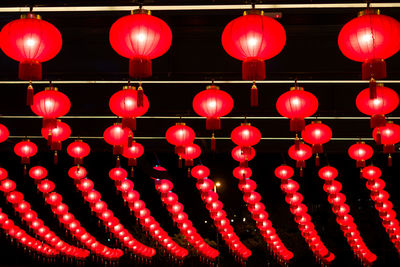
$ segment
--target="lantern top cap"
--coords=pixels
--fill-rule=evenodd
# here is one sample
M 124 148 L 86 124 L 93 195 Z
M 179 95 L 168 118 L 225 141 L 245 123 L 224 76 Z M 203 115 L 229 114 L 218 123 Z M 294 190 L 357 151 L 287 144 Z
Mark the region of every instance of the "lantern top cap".
M 296 90 L 300 90 L 303 91 L 304 89 L 305 88 L 295 85 L 297 86 L 290 87 L 290 91 Z
M 241 126 L 251 126 L 251 123 L 247 122 L 243 122 L 245 123 L 241 123 Z
M 323 123 L 319 120 L 314 120 L 316 121 L 312 121 L 311 124 L 321 124 Z
M 365 144 L 365 142 L 363 141 L 358 141 L 357 144 Z
M 255 9 L 253 8 L 254 9 L 244 11 L 243 16 L 250 15 L 259 15 L 263 16 L 264 15 L 264 11 Z
M 123 90 L 136 90 L 136 87 L 135 87 L 131 85 L 125 85 L 124 87 L 123 85 Z
M 185 126 L 186 124 L 182 122 L 178 122 L 180 123 L 176 123 L 176 126 Z
M 380 15 L 380 10 L 378 9 L 374 9 L 368 8 L 364 10 L 358 12 L 358 17 L 365 15 Z
M 117 126 L 121 126 L 122 124 L 118 122 L 116 122 L 112 125 Z
M 42 19 L 42 17 L 40 15 L 32 13 L 26 13 L 28 14 L 23 14 L 19 17 L 22 19 Z
M 220 87 L 213 84 L 211 85 L 206 86 L 206 90 L 210 89 L 219 90 L 220 88 Z
M 142 8 L 138 8 L 140 9 L 133 10 L 131 11 L 131 15 L 138 14 L 144 14 L 151 15 L 151 11 L 149 10 L 144 9 Z
M 53 86 L 53 85 L 48 86 L 50 87 L 45 87 L 45 90 L 49 90 L 58 91 L 58 88 Z

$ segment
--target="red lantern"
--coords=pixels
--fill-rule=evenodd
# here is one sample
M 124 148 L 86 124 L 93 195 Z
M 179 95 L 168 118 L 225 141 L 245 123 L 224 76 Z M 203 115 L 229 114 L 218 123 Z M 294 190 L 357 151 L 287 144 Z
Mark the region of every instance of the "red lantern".
M 392 89 L 378 84 L 376 88 L 376 97 L 371 100 L 369 93 L 369 88 L 362 90 L 358 95 L 356 99 L 356 105 L 359 111 L 367 115 L 371 116 L 371 128 L 383 126 L 386 124 L 385 115 L 394 111 L 398 107 L 399 103 L 399 97 L 397 93 Z
M 29 171 L 29 175 L 32 179 L 39 180 L 44 179 L 47 175 L 48 174 L 46 168 L 45 168 L 41 166 L 33 166 Z
M 192 177 L 196 178 L 197 179 L 203 179 L 209 176 L 210 175 L 210 171 L 209 168 L 203 165 L 198 165 L 193 168 L 192 167 L 191 173 Z
M 87 174 L 87 172 L 85 168 L 81 166 L 74 166 L 70 168 L 68 172 L 69 177 L 75 180 L 79 180 L 85 178 Z
M 287 165 L 282 165 L 276 168 L 274 173 L 277 178 L 284 180 L 290 179 L 294 174 L 294 172 L 293 168 Z
M 68 155 L 74 158 L 74 164 L 83 164 L 83 158 L 89 155 L 90 151 L 90 146 L 86 143 L 79 139 L 75 141 L 68 145 L 67 150 Z
M 252 127 L 250 123 L 242 123 L 241 126 L 236 127 L 231 133 L 231 140 L 237 145 L 241 147 L 244 154 L 247 155 L 251 154 L 251 148 L 249 147 L 253 146 L 258 143 L 261 139 L 261 133 L 256 127 Z
M 329 181 L 334 179 L 338 176 L 338 172 L 336 168 L 329 166 L 325 166 L 319 170 L 318 174 L 320 178 L 326 181 Z
M 296 150 L 295 145 L 293 145 L 289 148 L 288 152 L 289 156 L 290 157 L 294 160 L 296 160 L 296 167 L 299 168 L 300 168 L 300 176 L 301 178 L 303 173 L 302 171 L 305 166 L 305 160 L 309 159 L 312 155 L 312 148 L 307 145 L 303 143 L 300 143 L 298 149 Z
M 265 80 L 265 60 L 269 59 L 280 53 L 284 46 L 286 41 L 286 33 L 281 24 L 274 19 L 263 15 L 263 11 L 253 10 L 244 12 L 244 15 L 231 21 L 225 28 L 222 35 L 222 44 L 226 52 L 231 56 L 239 60 L 243 61 L 242 66 L 242 80 Z M 254 83 L 251 92 L 251 106 L 258 106 L 257 88 Z
M 16 189 L 16 185 L 15 182 L 9 179 L 4 179 L 6 180 L 1 181 L 0 186 L 0 190 L 4 192 L 4 193 L 8 193 L 15 190 Z
M 70 137 L 71 133 L 71 129 L 66 123 L 62 122 L 59 120 L 57 120 L 56 125 L 56 127 L 50 127 L 42 128 L 41 132 L 42 136 L 46 139 L 51 147 L 51 150 L 55 150 L 56 151 L 61 150 L 61 142 L 64 141 Z
M 20 80 L 42 80 L 42 67 L 41 63 L 49 60 L 56 56 L 61 49 L 62 45 L 62 38 L 60 33 L 55 26 L 41 19 L 42 18 L 38 15 L 30 13 L 26 15 L 22 15 L 20 19 L 11 22 L 4 26 L 0 33 L 0 46 L 4 53 L 11 58 L 19 62 L 19 74 L 18 76 Z M 31 85 L 28 87 L 27 102 L 28 105 L 32 105 L 33 88 Z
M 169 128 L 166 133 L 166 138 L 169 143 L 175 146 L 175 153 L 179 155 L 179 154 L 184 153 L 185 146 L 192 144 L 195 138 L 195 133 L 192 128 L 189 127 L 184 124 L 186 123 L 177 123 L 177 124 Z
M 378 167 L 374 166 L 369 166 L 362 169 L 362 177 L 369 180 L 374 180 L 380 178 L 382 174 L 381 170 Z
M 132 146 L 128 147 L 124 147 L 122 155 L 126 158 L 128 158 L 128 166 L 136 166 L 137 164 L 137 158 L 138 158 L 142 156 L 144 152 L 144 148 L 143 147 L 140 143 L 134 142 L 133 141 Z
M 133 135 L 132 131 L 130 129 L 126 128 L 122 128 L 121 124 L 119 123 L 114 123 L 114 125 L 109 127 L 105 130 L 103 135 L 105 140 L 108 144 L 113 145 L 113 154 L 122 154 L 123 152 L 123 148 L 124 146 L 128 146 L 129 140 Z
M 57 87 L 49 86 L 51 87 L 46 87 L 45 90 L 38 93 L 34 95 L 33 100 L 33 104 L 31 107 L 32 111 L 37 115 L 43 117 L 43 128 L 53 128 L 57 127 L 57 118 L 65 115 L 69 112 L 71 105 L 69 98 L 64 94 L 58 91 Z
M 1 181 L 7 178 L 8 177 L 8 173 L 6 169 L 0 167 L 0 181 Z
M 233 171 L 233 176 L 238 179 L 240 180 L 250 178 L 252 175 L 252 170 L 250 168 L 242 167 L 236 167 Z
M 320 122 L 322 121 L 315 121 L 310 124 L 304 127 L 306 128 L 302 131 L 302 136 L 303 140 L 307 143 L 312 144 L 312 149 L 313 153 L 322 153 L 323 151 L 322 144 L 329 142 L 332 136 L 332 132 L 329 126 L 328 126 L 324 124 Z
M 7 127 L 2 124 L 0 124 L 0 143 L 1 143 L 7 140 L 9 136 L 9 132 L 7 128 Z
M 349 156 L 353 159 L 356 160 L 356 167 L 359 168 L 365 167 L 365 161 L 371 158 L 373 154 L 373 149 L 368 145 L 364 143 L 366 142 L 358 142 L 349 147 L 348 152 Z
M 55 189 L 55 184 L 53 182 L 46 179 L 47 180 L 42 180 L 37 186 L 38 190 L 43 193 L 46 194 L 50 193 L 51 192 Z
M 243 149 L 243 147 L 237 146 L 232 150 L 231 154 L 233 159 L 239 162 L 240 162 L 240 166 L 245 167 L 249 166 L 248 165 L 248 161 L 252 160 L 255 156 L 255 152 L 254 148 L 250 147 L 247 149 Z
M 30 157 L 34 156 L 37 152 L 38 149 L 37 148 L 36 144 L 33 143 L 28 140 L 24 141 L 22 141 L 18 143 L 14 146 L 14 150 L 15 154 L 21 157 L 21 164 L 29 164 L 30 162 Z
M 147 96 L 143 94 L 143 90 L 136 90 L 136 88 L 129 85 L 123 87 L 123 90 L 119 91 L 112 95 L 109 102 L 109 106 L 112 112 L 116 115 L 122 118 L 122 128 L 128 128 L 133 131 L 137 130 L 136 129 L 136 118 L 145 114 L 148 110 L 149 106 L 149 102 Z
M 400 142 L 400 126 L 391 122 L 388 121 L 385 126 L 381 127 L 378 127 L 373 130 L 373 137 L 377 144 L 382 144 L 383 146 L 383 152 L 387 154 L 389 154 L 388 159 L 388 166 L 392 166 L 392 160 L 391 153 L 395 153 L 395 144 Z
M 379 14 L 379 10 L 368 9 L 359 13 L 360 16 L 348 22 L 340 31 L 338 39 L 339 48 L 345 56 L 354 61 L 363 62 L 362 71 L 362 77 L 364 80 L 375 79 L 382 79 L 386 78 L 386 65 L 384 60 L 398 52 L 400 48 L 400 41 L 398 37 L 400 34 L 400 23 L 391 17 Z
M 109 176 L 112 180 L 117 181 L 121 181 L 126 178 L 127 178 L 128 175 L 125 169 L 118 167 L 119 168 L 114 168 L 109 171 Z
M 184 147 L 184 153 L 179 154 L 180 157 L 184 159 L 185 159 L 185 166 L 193 166 L 193 160 L 197 158 L 201 155 L 201 149 L 198 145 L 194 144 L 191 144 Z
M 286 117 L 290 119 L 290 131 L 294 132 L 298 132 L 302 131 L 305 127 L 305 123 L 304 118 L 312 116 L 316 112 L 318 108 L 318 100 L 311 92 L 304 91 L 302 87 L 295 86 L 289 89 L 291 90 L 283 94 L 278 98 L 276 105 L 277 110 L 281 116 Z
M 150 11 L 142 9 L 134 10 L 134 14 L 122 17 L 115 22 L 112 26 L 109 33 L 109 38 L 111 45 L 116 52 L 122 56 L 130 59 L 129 68 L 129 75 L 133 78 L 144 78 L 152 76 L 152 64 L 151 60 L 160 56 L 167 52 L 170 47 L 172 40 L 172 34 L 170 29 L 164 21 L 156 17 L 150 15 Z

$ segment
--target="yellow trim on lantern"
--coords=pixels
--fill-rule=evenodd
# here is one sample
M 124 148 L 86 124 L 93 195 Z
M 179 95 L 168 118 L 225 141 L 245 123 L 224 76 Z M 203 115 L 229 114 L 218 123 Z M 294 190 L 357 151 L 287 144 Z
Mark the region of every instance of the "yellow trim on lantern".
M 213 85 L 208 85 L 207 87 L 206 85 L 206 90 L 211 89 L 219 90 L 221 88 L 219 86 Z
M 151 15 L 151 11 L 149 10 L 145 10 L 147 9 L 139 8 L 141 9 L 131 10 L 131 15 L 138 14 L 144 14 Z
M 251 126 L 251 123 L 247 122 L 243 123 L 241 123 L 241 126 Z
M 380 15 L 380 10 L 378 9 L 366 9 L 358 12 L 358 17 L 365 15 Z
M 264 15 L 264 11 L 255 9 L 251 9 L 251 10 L 244 11 L 243 16 L 250 15 L 259 15 L 263 16 Z
M 295 86 L 291 87 L 290 86 L 290 91 L 297 90 L 301 90 L 302 91 L 305 89 L 303 87 Z
M 32 13 L 26 13 L 28 14 L 23 14 L 19 17 L 22 19 L 42 19 L 42 17 L 40 15 Z

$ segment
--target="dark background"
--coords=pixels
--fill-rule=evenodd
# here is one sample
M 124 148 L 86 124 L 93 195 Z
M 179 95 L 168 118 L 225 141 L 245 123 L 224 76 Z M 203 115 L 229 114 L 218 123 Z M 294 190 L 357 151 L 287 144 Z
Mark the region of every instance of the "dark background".
M 283 17 L 279 20 L 287 32 L 287 41 L 284 49 L 278 56 L 266 62 L 267 80 L 356 80 L 361 79 L 361 64 L 345 58 L 337 47 L 337 36 L 342 26 L 357 15 L 357 9 L 291 9 L 282 11 Z M 153 61 L 153 80 L 241 80 L 241 63 L 227 55 L 222 47 L 220 39 L 224 26 L 231 20 L 241 15 L 242 11 L 156 11 L 151 13 L 167 22 L 173 33 L 172 47 L 165 55 Z M 54 24 L 62 32 L 63 48 L 55 58 L 43 64 L 44 80 L 52 80 L 57 85 L 57 80 L 127 80 L 128 61 L 112 50 L 108 40 L 108 32 L 113 22 L 129 12 L 50 12 L 41 14 L 44 19 Z M 164 140 L 140 140 L 145 149 L 145 155 L 140 159 L 134 180 L 136 188 L 154 216 L 171 236 L 179 233 L 162 204 L 151 180 L 142 167 L 153 165 L 158 161 L 167 168 L 174 179 L 174 189 L 198 232 L 205 238 L 216 242 L 216 232 L 197 191 L 194 179 L 187 177 L 187 170 L 178 169 L 173 147 Z M 292 266 L 317 266 L 311 252 L 302 238 L 279 186 L 279 182 L 273 175 L 274 168 L 285 161 L 294 167 L 294 162 L 287 157 L 287 150 L 292 143 L 288 141 L 262 141 L 255 147 L 257 154 L 250 167 L 271 220 L 284 244 L 295 254 Z M 324 147 L 326 154 L 321 157 L 322 164 L 329 163 L 338 168 L 340 181 L 353 217 L 366 244 L 378 257 L 377 266 L 399 266 L 400 260 L 384 229 L 354 162 L 346 155 L 347 148 L 354 142 L 344 141 L 332 141 Z M 249 260 L 249 267 L 261 264 L 273 266 L 278 264 L 269 254 L 248 213 L 235 179 L 231 174 L 237 163 L 229 156 L 234 144 L 229 140 L 218 140 L 216 154 L 210 153 L 208 141 L 196 141 L 202 148 L 201 162 L 211 168 L 211 178 L 222 183 L 218 191 L 235 231 L 253 253 Z M 309 160 L 303 178 L 295 177 L 322 242 L 337 256 L 333 266 L 348 266 L 359 265 L 337 225 L 313 162 Z M 166 129 L 178 121 L 179 116 L 195 116 L 191 105 L 194 95 L 205 88 L 205 84 L 144 84 L 144 90 L 150 101 L 150 109 L 146 115 L 177 116 L 176 120 L 138 119 L 137 136 L 164 136 Z M 40 164 L 48 168 L 50 179 L 56 183 L 56 189 L 63 197 L 70 210 L 88 231 L 105 244 L 115 247 L 115 243 L 102 228 L 97 227 L 97 220 L 74 187 L 72 180 L 66 174 L 73 162 L 65 151 L 60 152 L 60 164 L 53 166 L 52 155 L 43 139 L 33 140 L 39 147 L 39 154 L 32 159 L 32 165 Z M 86 140 L 90 144 L 92 151 L 85 161 L 88 177 L 95 181 L 95 186 L 114 213 L 140 242 L 155 246 L 140 230 L 108 177 L 108 171 L 116 164 L 110 148 L 103 140 Z M 0 164 L 8 170 L 11 178 L 17 182 L 17 186 L 48 226 L 71 244 L 75 244 L 70 235 L 66 234 L 43 201 L 30 178 L 24 177 L 19 159 L 11 150 L 18 139 L 10 139 L 0 145 Z M 305 89 L 315 94 L 319 101 L 318 116 L 362 116 L 355 107 L 355 97 L 365 86 L 361 84 L 304 84 Z M 229 91 L 236 104 L 229 116 L 279 116 L 274 106 L 278 96 L 290 88 L 291 84 L 259 84 L 260 104 L 259 108 L 250 108 L 249 101 L 250 84 L 222 84 L 221 89 Z M 68 115 L 113 115 L 108 107 L 108 99 L 123 85 L 58 85 L 73 104 Z M 383 177 L 395 211 L 399 212 L 399 185 L 400 157 L 393 155 L 394 167 L 386 168 L 386 157 L 373 142 L 367 142 L 375 148 L 373 163 L 383 169 Z M 34 115 L 25 105 L 25 85 L 1 85 L 0 115 Z M 334 137 L 366 138 L 372 136 L 368 120 L 330 120 L 324 122 L 332 128 Z M 72 136 L 102 136 L 104 130 L 117 119 L 63 119 L 72 127 Z M 0 238 L 0 265 L 36 265 L 40 263 L 5 239 Z M 10 135 L 40 135 L 41 122 L 36 119 L 5 119 L 0 117 L 0 121 L 10 129 Z M 261 130 L 263 137 L 291 137 L 288 120 L 252 120 L 252 124 Z M 1 1 L 2 6 L 94 5 L 94 1 Z M 0 52 L 0 80 L 17 80 L 18 64 Z M 400 53 L 387 60 L 388 79 L 397 80 L 400 74 Z M 195 130 L 197 136 L 211 136 L 206 130 L 204 120 L 189 120 L 184 121 Z M 215 136 L 228 137 L 232 129 L 239 124 L 240 120 L 222 120 L 222 129 Z M 168 4 L 240 4 L 246 1 L 168 1 Z M 235 266 L 233 258 L 224 244 L 219 245 L 222 266 Z M 136 1 L 96 1 L 95 5 L 133 5 Z M 0 26 L 20 16 L 16 13 L 0 13 Z M 381 12 L 400 20 L 400 9 L 386 8 Z M 0 205 L 15 221 L 20 222 L 1 196 Z M 154 266 L 166 265 L 169 258 L 158 255 L 153 262 Z M 311 1 L 262 1 L 262 3 L 311 3 Z M 189 257 L 185 265 L 200 265 L 197 257 Z M 120 265 L 133 264 L 127 255 L 120 260 Z M 163 5 L 166 1 L 145 1 L 145 5 Z M 43 90 L 44 85 L 35 85 L 35 91 Z M 397 91 L 398 84 L 386 84 Z M 396 111 L 389 116 L 399 116 L 400 112 Z M 312 1 L 312 3 L 327 3 L 327 1 Z M 64 148 L 73 140 L 63 143 Z M 96 264 L 90 259 L 87 264 Z

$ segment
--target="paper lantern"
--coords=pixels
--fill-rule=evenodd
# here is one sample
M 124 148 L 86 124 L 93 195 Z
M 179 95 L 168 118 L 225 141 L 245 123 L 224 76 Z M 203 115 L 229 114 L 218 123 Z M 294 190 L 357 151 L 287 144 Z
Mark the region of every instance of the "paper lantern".
M 105 140 L 108 144 L 113 145 L 113 154 L 122 154 L 123 152 L 123 148 L 124 146 L 128 146 L 129 140 L 131 137 L 132 139 L 133 134 L 131 130 L 127 128 L 123 128 L 121 124 L 119 123 L 114 123 L 114 125 L 109 127 L 105 130 L 103 135 Z
M 75 141 L 68 145 L 67 150 L 68 155 L 74 158 L 74 164 L 78 165 L 79 164 L 83 164 L 83 158 L 89 155 L 90 151 L 90 146 L 86 143 L 79 139 Z
M 240 146 L 235 146 L 237 147 L 233 148 L 231 154 L 233 159 L 239 162 L 241 167 L 248 167 L 248 161 L 252 160 L 255 156 L 256 152 L 255 152 L 254 148 L 251 147 L 247 148 L 247 149 Z
M 236 167 L 233 171 L 233 176 L 238 179 L 240 180 L 250 178 L 252 175 L 252 170 L 250 168 L 242 167 Z
M 369 180 L 374 180 L 380 178 L 382 174 L 382 172 L 378 167 L 374 166 L 367 166 L 369 167 L 364 167 L 362 170 L 362 177 Z
M 56 151 L 61 150 L 61 142 L 64 141 L 70 137 L 71 133 L 71 129 L 66 123 L 62 122 L 59 120 L 57 120 L 56 125 L 56 127 L 50 127 L 42 128 L 41 131 L 42 136 L 46 139 L 51 147 L 51 150 L 55 150 Z
M 301 143 L 300 142 L 299 149 L 297 150 L 295 149 L 295 145 L 293 145 L 289 148 L 288 152 L 289 156 L 290 157 L 294 160 L 296 160 L 296 166 L 299 168 L 304 168 L 305 166 L 305 160 L 309 159 L 311 157 L 312 153 L 312 149 L 308 145 Z
M 117 20 L 112 26 L 109 33 L 109 38 L 112 48 L 120 55 L 130 59 L 129 66 L 129 73 L 130 77 L 140 79 L 152 76 L 152 64 L 151 60 L 160 56 L 167 52 L 170 47 L 172 40 L 172 34 L 170 29 L 164 21 L 151 15 L 149 11 L 142 9 L 134 10 L 132 15 L 125 16 Z
M 81 166 L 74 166 L 69 169 L 68 174 L 69 177 L 75 180 L 79 180 L 85 178 L 87 174 L 87 172 L 85 168 Z
M 142 156 L 144 152 L 144 148 L 143 147 L 140 143 L 135 142 L 134 141 L 130 147 L 124 147 L 123 150 L 122 156 L 123 156 L 128 159 L 128 166 L 136 166 L 137 164 L 137 158 L 141 157 Z
M 389 154 L 388 157 L 388 166 L 392 166 L 392 159 L 391 154 L 395 152 L 395 144 L 399 143 L 400 141 L 400 126 L 390 121 L 388 121 L 385 126 L 381 127 L 378 127 L 373 130 L 373 137 L 377 144 L 382 144 L 383 146 L 383 151 L 385 154 Z
M 36 144 L 28 140 L 24 141 L 21 141 L 17 143 L 14 147 L 14 150 L 15 154 L 21 157 L 21 164 L 29 164 L 30 162 L 30 157 L 34 156 L 37 152 L 38 149 L 37 148 Z
M 2 124 L 0 124 L 0 143 L 1 143 L 7 140 L 9 136 L 9 132 L 7 128 L 7 127 Z
M 244 150 L 248 150 L 250 150 L 250 154 L 251 154 L 251 148 L 249 147 L 256 145 L 261 139 L 261 133 L 257 128 L 253 126 L 252 127 L 250 123 L 241 123 L 241 126 L 236 127 L 231 133 L 231 138 L 232 142 L 239 146 Z M 248 151 L 244 153 L 249 153 Z
M 197 179 L 203 179 L 209 176 L 210 175 L 210 171 L 209 168 L 203 165 L 198 165 L 194 167 L 193 167 L 191 171 L 191 176 Z
M 366 142 L 358 142 L 349 147 L 348 152 L 349 156 L 353 159 L 356 160 L 356 167 L 359 168 L 365 167 L 365 161 L 371 158 L 373 154 L 373 148 L 368 145 L 364 143 Z
M 330 166 L 326 166 L 322 168 L 318 171 L 318 174 L 320 178 L 326 181 L 329 181 L 334 179 L 338 176 L 338 172 L 336 168 Z
M 188 145 L 192 144 L 195 138 L 195 133 L 192 128 L 189 127 L 184 124 L 186 123 L 177 123 L 176 125 L 172 126 L 167 130 L 166 134 L 166 138 L 169 143 L 175 146 L 175 153 L 179 155 L 179 154 L 184 153 L 184 147 Z
M 292 178 L 293 174 L 294 176 L 294 172 L 293 168 L 287 165 L 282 165 L 278 167 L 277 167 L 274 172 L 275 176 L 280 179 L 285 180 Z
M 112 180 L 117 181 L 121 181 L 126 178 L 127 178 L 128 175 L 125 169 L 118 167 L 119 168 L 114 168 L 109 171 L 109 176 Z
M 299 132 L 303 130 L 305 126 L 304 118 L 312 116 L 316 112 L 318 108 L 318 100 L 311 92 L 304 91 L 302 87 L 295 86 L 289 89 L 291 90 L 283 94 L 279 97 L 277 101 L 276 106 L 278 112 L 281 116 L 286 117 L 290 119 L 290 131 L 295 132 Z
M 44 179 L 47 175 L 48 174 L 46 168 L 45 168 L 41 166 L 33 166 L 29 171 L 29 175 L 32 179 L 39 180 Z
M 198 145 L 194 144 L 188 144 L 190 145 L 186 145 L 184 149 L 184 153 L 179 154 L 180 157 L 185 160 L 185 166 L 193 166 L 193 160 L 197 158 L 201 155 L 201 149 Z
M 312 123 L 304 127 L 306 128 L 301 133 L 303 140 L 307 143 L 312 144 L 312 149 L 313 153 L 322 153 L 323 151 L 322 144 L 329 142 L 332 137 L 332 132 L 329 126 L 328 126 L 324 124 L 320 122 L 322 121 L 313 121 Z

